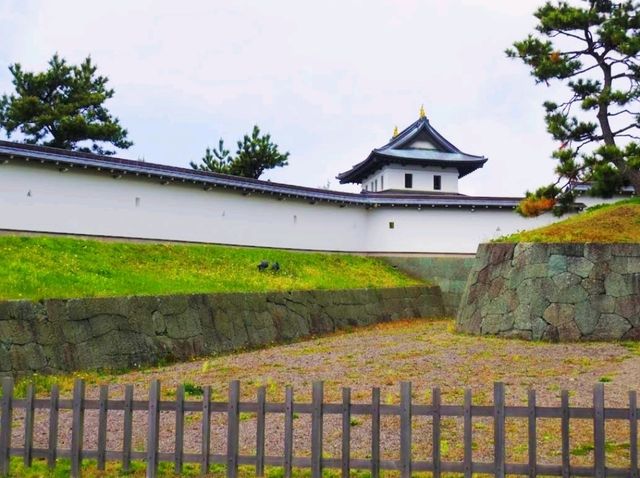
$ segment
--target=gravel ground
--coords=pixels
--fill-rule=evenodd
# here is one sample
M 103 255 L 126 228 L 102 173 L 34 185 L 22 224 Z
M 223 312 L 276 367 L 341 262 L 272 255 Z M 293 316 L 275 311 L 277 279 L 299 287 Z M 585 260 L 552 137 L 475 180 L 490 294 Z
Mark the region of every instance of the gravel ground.
M 293 384 L 296 401 L 310 402 L 312 381 L 325 381 L 325 401 L 340 403 L 342 386 L 351 386 L 353 403 L 370 403 L 371 386 L 380 386 L 383 403 L 399 403 L 399 381 L 413 381 L 414 403 L 430 403 L 432 386 L 440 386 L 444 404 L 462 404 L 464 387 L 473 389 L 474 405 L 490 404 L 495 380 L 506 383 L 507 405 L 525 405 L 528 387 L 537 389 L 539 406 L 559 406 L 561 389 L 569 389 L 571 406 L 591 406 L 593 384 L 599 381 L 605 382 L 607 407 L 626 407 L 628 391 L 640 389 L 640 348 L 631 344 L 599 343 L 559 344 L 538 343 L 460 335 L 452 332 L 453 322 L 420 320 L 384 324 L 298 343 L 116 375 L 83 374 L 89 383 L 87 390 L 88 398 L 98 398 L 97 384 L 111 384 L 111 398 L 122 398 L 124 383 L 136 384 L 136 399 L 147 399 L 149 381 L 162 380 L 163 399 L 172 399 L 177 384 L 184 382 L 212 386 L 214 401 L 225 401 L 228 380 L 239 379 L 242 384 L 242 401 L 254 401 L 257 387 L 266 384 L 268 401 L 284 402 L 284 385 Z M 629 455 L 628 423 L 607 421 L 607 465 L 628 467 Z M 560 464 L 560 420 L 539 419 L 539 463 Z M 571 423 L 572 465 L 590 465 L 594 457 L 589 445 L 593 438 L 591 421 L 573 419 Z M 507 457 L 509 462 L 527 462 L 527 419 L 507 419 Z M 462 461 L 462 418 L 443 418 L 442 449 L 444 460 Z M 474 419 L 474 461 L 492 461 L 492 431 L 491 419 Z M 417 416 L 413 423 L 414 459 L 428 459 L 431 452 L 431 419 Z M 366 417 L 354 416 L 352 423 L 352 457 L 368 458 L 370 446 L 370 426 Z M 397 459 L 399 452 L 398 418 L 383 416 L 382 423 L 382 459 Z M 325 457 L 340 457 L 341 424 L 339 416 L 327 416 L 325 420 Z M 267 415 L 267 455 L 282 454 L 283 420 L 279 415 Z M 308 456 L 310 445 L 310 420 L 306 414 L 294 419 L 296 456 Z M 241 454 L 252 454 L 255 450 L 255 416 L 242 413 L 241 418 Z M 190 413 L 186 419 L 186 452 L 198 452 L 200 447 L 200 413 Z M 226 434 L 224 413 L 212 416 L 212 453 L 224 453 Z M 108 448 L 114 450 L 120 449 L 122 440 L 122 412 L 109 412 Z M 174 413 L 162 412 L 161 451 L 173 451 Z M 85 449 L 95 448 L 97 439 L 97 412 L 87 410 L 85 422 Z M 143 451 L 145 443 L 146 417 L 144 412 L 135 412 L 133 450 Z M 47 414 L 36 413 L 35 446 L 46 447 L 48 429 Z M 61 412 L 60 448 L 68 448 L 70 441 L 70 412 Z M 16 413 L 13 439 L 16 444 L 22 441 L 22 416 Z M 69 397 L 73 376 L 59 378 L 64 396 Z M 196 392 L 188 400 L 199 400 Z

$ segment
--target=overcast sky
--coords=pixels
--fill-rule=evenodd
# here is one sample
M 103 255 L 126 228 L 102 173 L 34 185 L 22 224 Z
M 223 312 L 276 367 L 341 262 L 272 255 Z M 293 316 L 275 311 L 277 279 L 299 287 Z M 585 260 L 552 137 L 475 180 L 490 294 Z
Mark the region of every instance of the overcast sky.
M 386 144 L 396 124 L 401 130 L 416 119 L 422 103 L 433 126 L 461 150 L 490 158 L 485 167 L 461 180 L 460 189 L 464 194 L 517 195 L 551 180 L 554 163 L 549 157 L 554 145 L 544 130 L 542 103 L 552 92 L 534 83 L 525 66 L 505 57 L 504 49 L 533 30 L 532 12 L 543 0 L 289 1 L 142 1 L 0 0 L 0 93 L 13 91 L 7 66 L 18 61 L 27 69 L 42 69 L 55 51 L 71 62 L 79 62 L 89 54 L 117 93 L 107 106 L 122 121 L 135 145 L 118 156 L 180 166 L 199 159 L 208 145 L 215 146 L 222 136 L 229 147 L 255 124 L 269 132 L 282 149 L 291 153 L 289 166 L 265 173 L 263 179 L 317 187 L 330 181 L 332 188 L 354 190 L 338 184 L 334 177 L 365 158 L 372 148 Z

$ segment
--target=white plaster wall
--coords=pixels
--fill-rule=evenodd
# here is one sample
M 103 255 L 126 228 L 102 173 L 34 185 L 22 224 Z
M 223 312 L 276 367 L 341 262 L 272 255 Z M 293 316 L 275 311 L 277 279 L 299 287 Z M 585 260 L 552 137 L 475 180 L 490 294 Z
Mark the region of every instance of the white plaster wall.
M 378 191 L 385 190 L 396 190 L 458 193 L 458 171 L 454 168 L 424 167 L 424 168 L 412 166 L 390 165 L 384 167 L 380 170 L 363 181 L 363 185 L 367 185 L 369 191 L 372 191 L 371 187 L 371 183 L 378 179 Z M 442 189 L 438 191 L 433 190 L 433 175 L 441 175 Z M 413 188 L 409 189 L 405 189 L 405 173 L 409 173 L 413 174 Z M 384 189 L 380 189 L 380 177 L 384 175 Z
M 405 147 L 417 149 L 432 150 L 437 150 L 436 146 L 432 143 L 429 141 L 423 139 L 419 139 L 415 141 L 406 146 Z
M 120 179 L 75 169 L 64 173 L 40 165 L 28 167 L 11 164 L 0 166 L 0 229 L 5 229 L 204 242 L 290 248 L 328 250 L 359 250 L 365 239 L 365 208 L 347 207 L 343 208 L 323 203 L 312 205 L 302 201 L 285 200 L 259 195 L 244 196 L 240 193 L 214 189 L 209 192 L 194 186 L 173 183 L 163 186 L 157 182 L 127 176 Z
M 475 253 L 479 243 L 519 231 L 543 226 L 559 220 L 549 213 L 535 218 L 523 218 L 512 209 L 477 209 L 472 212 L 470 209 L 451 207 L 442 209 L 429 207 L 418 210 L 414 208 L 395 207 L 393 208 L 380 208 L 370 211 L 368 222 L 368 232 L 365 247 L 367 251 L 387 251 L 391 252 L 420 251 L 450 253 Z M 389 227 L 389 222 L 393 222 L 394 228 Z
M 301 200 L 280 200 L 268 195 L 249 195 L 218 189 L 206 191 L 198 187 L 176 183 L 163 186 L 158 182 L 129 176 L 114 180 L 109 175 L 74 169 L 61 174 L 57 169 L 44 166 L 11 163 L 0 166 L 0 229 L 201 242 L 300 249 L 369 252 L 403 252 L 474 253 L 479 243 L 501 235 L 546 224 L 557 219 L 548 214 L 536 219 L 523 219 L 511 210 L 479 209 L 471 213 L 469 209 L 382 207 L 368 210 L 363 207 L 349 206 L 342 208 L 335 204 L 318 203 L 313 205 Z M 395 227 L 389 230 L 391 220 Z
M 607 204 L 630 198 L 632 196 L 626 195 L 616 195 L 610 198 L 604 198 L 594 197 L 587 194 L 582 194 L 577 196 L 576 201 L 584 204 L 588 207 L 600 204 Z

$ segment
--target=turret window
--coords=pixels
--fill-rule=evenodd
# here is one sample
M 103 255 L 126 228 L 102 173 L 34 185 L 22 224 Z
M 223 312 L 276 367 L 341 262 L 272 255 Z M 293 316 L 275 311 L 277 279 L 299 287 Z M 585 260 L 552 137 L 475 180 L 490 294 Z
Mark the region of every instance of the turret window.
M 441 190 L 442 188 L 442 177 L 439 175 L 434 175 L 433 180 L 433 189 L 436 190 Z
M 410 189 L 413 188 L 413 174 L 409 173 L 405 173 L 405 187 L 406 189 Z

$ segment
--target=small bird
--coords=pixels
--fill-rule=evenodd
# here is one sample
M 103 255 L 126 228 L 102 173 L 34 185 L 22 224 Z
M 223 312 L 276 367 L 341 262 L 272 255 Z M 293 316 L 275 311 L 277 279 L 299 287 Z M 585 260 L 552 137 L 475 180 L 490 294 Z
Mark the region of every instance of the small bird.
M 278 262 L 274 262 L 271 267 L 271 270 L 274 272 L 278 272 L 280 270 L 280 266 Z
M 260 262 L 257 267 L 260 272 L 262 272 L 269 268 L 269 262 L 264 260 Z

